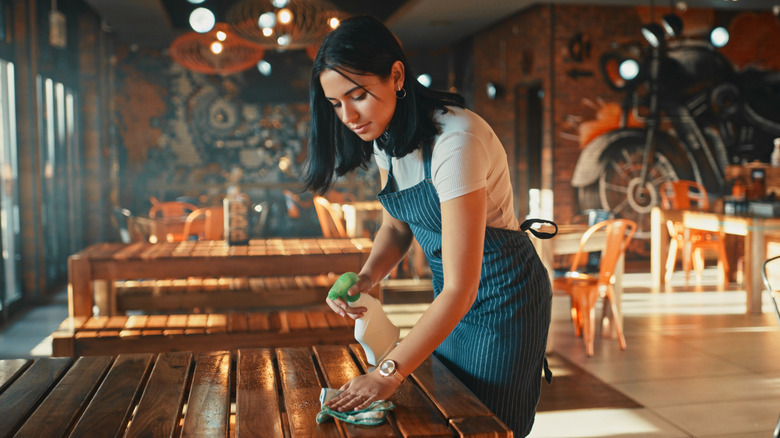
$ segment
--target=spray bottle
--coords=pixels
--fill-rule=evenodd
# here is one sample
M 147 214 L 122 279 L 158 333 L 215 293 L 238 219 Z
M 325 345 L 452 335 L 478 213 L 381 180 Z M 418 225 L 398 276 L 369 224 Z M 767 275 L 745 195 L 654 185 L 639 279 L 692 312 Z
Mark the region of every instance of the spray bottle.
M 352 307 L 363 307 L 367 309 L 363 316 L 355 320 L 355 338 L 363 347 L 368 363 L 376 366 L 397 344 L 400 336 L 400 329 L 389 320 L 378 300 L 370 295 L 364 293 L 351 296 L 347 293 L 350 287 L 356 283 L 359 277 L 353 272 L 347 272 L 338 278 L 328 293 L 328 298 L 334 300 L 342 298 Z

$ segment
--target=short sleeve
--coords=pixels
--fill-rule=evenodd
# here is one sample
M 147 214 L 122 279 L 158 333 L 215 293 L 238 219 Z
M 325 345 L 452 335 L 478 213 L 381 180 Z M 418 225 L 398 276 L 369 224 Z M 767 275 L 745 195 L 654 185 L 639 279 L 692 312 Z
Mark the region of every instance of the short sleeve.
M 389 169 L 388 157 L 386 153 L 378 148 L 376 141 L 374 141 L 373 145 L 374 153 L 374 157 L 376 161 L 377 166 L 382 169 L 387 170 Z
M 443 135 L 437 142 L 434 148 L 432 160 L 432 178 L 441 203 L 487 186 L 487 174 L 489 166 L 488 156 L 484 146 L 474 134 L 463 131 L 456 131 Z

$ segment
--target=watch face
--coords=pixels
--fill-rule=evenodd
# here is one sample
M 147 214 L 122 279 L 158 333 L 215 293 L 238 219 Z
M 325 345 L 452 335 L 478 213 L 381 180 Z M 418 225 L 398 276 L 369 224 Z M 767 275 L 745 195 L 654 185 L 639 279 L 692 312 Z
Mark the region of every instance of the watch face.
M 380 366 L 379 370 L 381 375 L 387 376 L 392 375 L 396 370 L 396 363 L 392 360 L 389 359 L 384 361 L 380 364 Z

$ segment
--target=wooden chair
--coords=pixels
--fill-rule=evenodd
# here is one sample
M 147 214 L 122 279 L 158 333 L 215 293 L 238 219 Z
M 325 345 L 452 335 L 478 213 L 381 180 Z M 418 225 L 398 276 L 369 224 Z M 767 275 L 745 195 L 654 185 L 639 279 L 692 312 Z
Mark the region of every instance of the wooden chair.
M 336 210 L 328 200 L 321 196 L 315 196 L 313 200 L 315 209 L 322 231 L 324 237 L 329 238 L 348 237 L 339 211 Z
M 198 240 L 220 240 L 224 239 L 224 211 L 223 207 L 204 207 L 195 210 L 188 215 L 185 222 L 183 230 L 183 239 L 188 240 L 191 235 L 196 235 Z M 196 230 L 195 223 L 202 220 L 203 226 Z
M 152 205 L 149 211 L 149 217 L 154 218 L 159 216 L 164 217 L 183 217 L 196 210 L 198 207 L 190 203 L 175 201 L 168 201 L 166 202 L 159 202 Z
M 612 219 L 595 224 L 586 230 L 580 241 L 579 250 L 572 259 L 572 266 L 565 276 L 554 280 L 554 287 L 558 290 L 563 290 L 572 297 L 572 317 L 576 336 L 582 335 L 586 348 L 586 354 L 591 357 L 594 353 L 595 315 L 595 306 L 598 298 L 604 298 L 609 301 L 609 306 L 604 302 L 603 328 L 602 332 L 605 336 L 609 332 L 607 322 L 610 318 L 615 326 L 621 350 L 626 348 L 626 342 L 623 332 L 620 314 L 616 304 L 613 286 L 613 274 L 619 260 L 624 254 L 637 228 L 637 224 L 631 220 L 623 219 Z M 586 264 L 589 253 L 583 249 L 593 234 L 605 227 L 607 236 L 604 250 L 602 251 L 598 276 L 594 276 L 577 271 Z
M 686 286 L 689 280 L 689 275 L 692 266 L 696 273 L 697 284 L 701 284 L 704 265 L 703 250 L 714 250 L 717 254 L 720 279 L 723 285 L 728 285 L 728 264 L 724 234 L 687 228 L 681 223 L 667 220 L 667 228 L 671 237 L 666 265 L 665 282 L 669 284 L 676 265 L 678 253 L 682 254 L 682 268 L 685 273 Z M 668 181 L 660 187 L 661 205 L 664 209 L 709 211 L 709 198 L 705 187 L 698 182 L 685 180 L 678 181 Z

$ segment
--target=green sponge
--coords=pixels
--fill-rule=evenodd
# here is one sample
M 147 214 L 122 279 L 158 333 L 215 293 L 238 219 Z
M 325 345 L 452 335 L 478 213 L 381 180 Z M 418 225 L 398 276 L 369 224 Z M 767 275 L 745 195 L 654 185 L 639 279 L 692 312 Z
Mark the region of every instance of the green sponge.
M 356 283 L 358 279 L 358 275 L 353 272 L 346 272 L 339 277 L 333 285 L 328 294 L 328 298 L 332 300 L 337 300 L 338 298 L 342 298 L 349 302 L 354 302 L 360 297 L 360 293 L 351 296 L 347 293 L 350 287 Z

